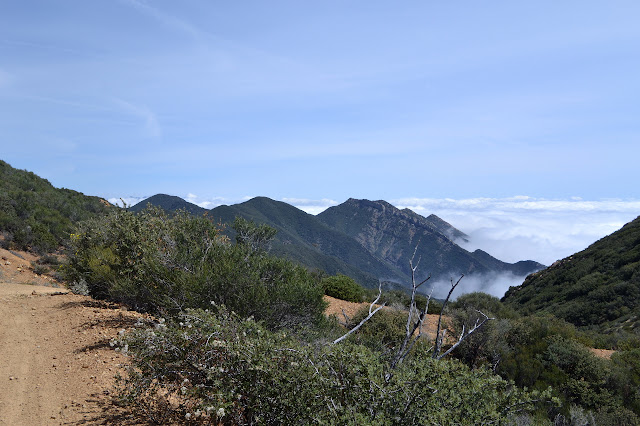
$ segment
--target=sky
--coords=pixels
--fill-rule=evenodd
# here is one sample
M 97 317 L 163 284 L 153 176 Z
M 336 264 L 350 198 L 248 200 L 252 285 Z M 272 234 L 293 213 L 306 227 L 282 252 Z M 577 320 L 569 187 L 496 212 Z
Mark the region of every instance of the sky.
M 425 215 L 433 212 L 473 237 L 468 248 L 480 247 L 503 260 L 533 259 L 547 264 L 580 250 L 639 215 L 640 149 L 640 1 L 510 1 L 337 1 L 91 0 L 5 0 L 0 3 L 0 158 L 17 168 L 30 170 L 59 186 L 110 199 L 139 200 L 158 193 L 176 195 L 206 207 L 239 202 L 259 195 L 289 202 L 313 214 L 351 198 L 382 199 Z

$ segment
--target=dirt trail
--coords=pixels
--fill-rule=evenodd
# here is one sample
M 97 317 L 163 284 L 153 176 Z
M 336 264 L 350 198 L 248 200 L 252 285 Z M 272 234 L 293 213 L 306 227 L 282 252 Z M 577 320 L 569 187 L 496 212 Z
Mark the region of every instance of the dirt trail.
M 57 288 L 10 283 L 0 283 L 0 425 L 122 424 L 126 421 L 109 401 L 109 392 L 120 363 L 127 360 L 111 349 L 108 343 L 121 329 L 133 326 L 139 314 L 121 310 L 117 307 L 63 291 Z

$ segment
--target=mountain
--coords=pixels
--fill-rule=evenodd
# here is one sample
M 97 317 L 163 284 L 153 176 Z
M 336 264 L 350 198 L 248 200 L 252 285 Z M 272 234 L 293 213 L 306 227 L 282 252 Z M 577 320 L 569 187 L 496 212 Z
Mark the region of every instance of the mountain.
M 426 219 L 422 216 L 418 214 L 407 208 L 406 208 L 401 211 L 415 218 L 417 221 L 424 220 L 428 226 L 432 227 L 444 235 L 449 239 L 454 242 L 458 240 L 461 240 L 465 242 L 469 242 L 469 236 L 463 232 L 457 229 L 447 222 L 443 220 L 434 214 L 429 215 Z
M 622 330 L 631 331 L 640 325 L 640 216 L 614 233 L 601 239 L 582 251 L 559 261 L 547 268 L 529 276 L 521 286 L 510 288 L 503 298 L 503 302 L 524 313 L 549 312 L 578 326 L 590 327 L 603 332 Z
M 67 240 L 77 222 L 103 214 L 113 207 L 106 201 L 98 197 L 87 196 L 79 192 L 68 189 L 55 188 L 50 182 L 29 171 L 16 169 L 0 159 L 0 243 L 7 248 L 48 252 L 56 249 Z
M 435 282 L 448 280 L 463 273 L 474 277 L 480 288 L 490 284 L 497 274 L 505 273 L 521 277 L 545 267 L 537 262 L 524 261 L 513 264 L 503 262 L 480 250 L 471 253 L 456 244 L 454 240 L 467 240 L 468 236 L 437 216 L 424 217 L 408 209 L 401 210 L 384 201 L 374 201 L 350 199 L 340 205 L 332 207 L 317 216 L 311 215 L 291 205 L 264 197 L 256 197 L 246 202 L 230 206 L 222 205 L 207 212 L 214 221 L 227 224 L 225 231 L 230 237 L 234 237 L 230 224 L 238 216 L 274 227 L 279 230 L 271 249 L 273 254 L 287 257 L 308 267 L 321 269 L 330 274 L 342 273 L 350 276 L 366 286 L 376 286 L 380 278 L 403 288 L 411 284 L 409 261 L 417 246 L 416 259 L 421 258 L 419 277 L 423 278 L 430 274 Z M 189 203 L 177 197 L 159 195 L 140 202 L 132 210 L 150 203 L 171 210 L 188 207 Z
M 506 272 L 522 276 L 540 269 L 543 265 L 530 261 L 511 264 L 501 261 L 480 250 L 471 253 L 454 243 L 451 238 L 467 239 L 466 235 L 435 215 L 426 218 L 408 209 L 401 210 L 384 201 L 376 201 L 349 199 L 344 203 L 330 208 L 319 214 L 318 219 L 327 225 L 348 235 L 357 241 L 372 254 L 391 265 L 402 273 L 406 281 L 411 275 L 409 262 L 415 251 L 416 259 L 420 259 L 419 276 L 421 278 L 429 274 L 436 280 L 442 279 L 446 280 L 461 274 L 472 275 L 479 277 Z
M 389 277 L 395 280 L 400 280 L 404 277 L 392 267 L 374 256 L 349 236 L 324 224 L 316 217 L 286 203 L 277 201 L 264 197 L 256 197 L 246 202 L 230 206 L 219 206 L 210 211 L 209 216 L 217 222 L 231 223 L 237 215 L 258 223 L 264 223 L 278 230 L 270 252 L 277 255 L 285 256 L 309 267 L 321 269 L 330 274 L 342 273 L 350 276 L 367 286 L 377 286 L 378 277 Z
M 138 212 L 146 208 L 148 203 L 149 204 L 156 206 L 168 211 L 184 210 L 194 215 L 201 215 L 208 211 L 208 210 L 192 203 L 186 201 L 179 197 L 162 194 L 157 194 L 140 202 L 128 209 L 131 211 Z

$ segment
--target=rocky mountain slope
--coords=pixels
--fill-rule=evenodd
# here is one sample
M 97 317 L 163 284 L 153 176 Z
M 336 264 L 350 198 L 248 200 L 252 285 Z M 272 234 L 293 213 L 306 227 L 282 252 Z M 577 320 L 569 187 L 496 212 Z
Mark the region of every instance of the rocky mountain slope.
M 499 260 L 480 250 L 471 253 L 452 241 L 452 236 L 466 239 L 466 235 L 435 215 L 431 215 L 426 218 L 407 209 L 401 210 L 384 201 L 376 201 L 349 199 L 344 203 L 326 210 L 318 215 L 318 219 L 329 226 L 341 231 L 355 239 L 372 254 L 389 263 L 402 272 L 407 278 L 411 274 L 409 262 L 415 251 L 416 259 L 421 259 L 420 271 L 423 276 L 429 274 L 436 279 L 465 274 L 487 274 L 493 272 L 507 272 L 524 275 L 540 269 L 543 265 L 530 261 L 513 265 Z

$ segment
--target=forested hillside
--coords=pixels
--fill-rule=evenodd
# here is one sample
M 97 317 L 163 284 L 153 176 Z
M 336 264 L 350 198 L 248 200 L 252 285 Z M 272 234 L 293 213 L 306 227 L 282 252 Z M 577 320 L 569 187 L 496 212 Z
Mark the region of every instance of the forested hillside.
M 640 324 L 640 216 L 616 232 L 598 241 L 582 251 L 557 262 L 550 267 L 537 273 L 530 275 L 521 286 L 509 288 L 503 299 L 505 303 L 523 313 L 547 312 L 581 327 L 610 332 L 618 331 L 635 332 Z
M 83 220 L 103 214 L 111 209 L 108 202 L 97 197 L 91 197 L 69 189 L 60 189 L 53 187 L 50 182 L 28 171 L 16 169 L 0 159 L 0 233 L 3 245 L 8 248 L 32 250 L 40 252 L 48 252 L 67 242 L 75 224 Z

